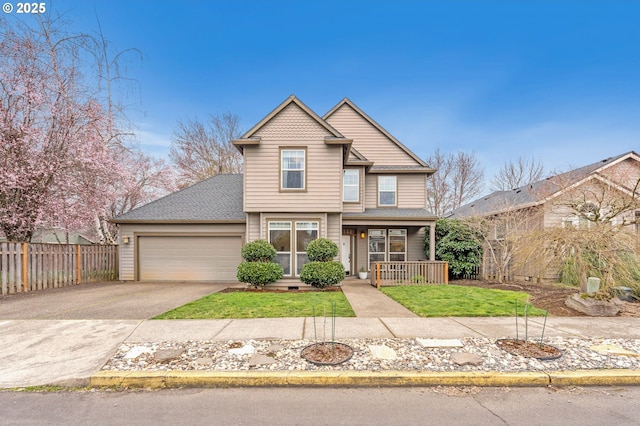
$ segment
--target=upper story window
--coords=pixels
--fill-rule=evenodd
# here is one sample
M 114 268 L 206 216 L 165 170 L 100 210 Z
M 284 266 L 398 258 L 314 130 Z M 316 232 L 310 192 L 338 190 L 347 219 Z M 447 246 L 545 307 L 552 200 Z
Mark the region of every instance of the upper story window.
M 397 185 L 396 176 L 378 176 L 378 206 L 397 206 Z
M 359 179 L 360 173 L 358 169 L 345 169 L 343 172 L 343 201 L 348 202 L 359 202 Z
M 305 190 L 305 155 L 306 153 L 304 149 L 283 149 L 281 152 L 281 190 Z

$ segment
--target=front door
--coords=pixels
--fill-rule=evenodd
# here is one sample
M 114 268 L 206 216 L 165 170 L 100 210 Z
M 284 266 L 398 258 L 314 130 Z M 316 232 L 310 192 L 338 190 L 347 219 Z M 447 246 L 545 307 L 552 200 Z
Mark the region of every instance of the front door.
M 341 261 L 345 269 L 347 276 L 351 275 L 351 235 L 341 235 Z

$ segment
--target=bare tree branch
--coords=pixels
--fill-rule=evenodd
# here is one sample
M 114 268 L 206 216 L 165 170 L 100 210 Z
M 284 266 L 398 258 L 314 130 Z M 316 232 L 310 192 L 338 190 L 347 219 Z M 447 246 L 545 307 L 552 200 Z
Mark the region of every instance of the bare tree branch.
M 497 174 L 493 178 L 491 182 L 491 189 L 494 191 L 505 191 L 521 187 L 538 181 L 544 178 L 544 167 L 542 162 L 534 158 L 528 159 L 519 156 L 515 161 L 510 161 L 506 162 Z

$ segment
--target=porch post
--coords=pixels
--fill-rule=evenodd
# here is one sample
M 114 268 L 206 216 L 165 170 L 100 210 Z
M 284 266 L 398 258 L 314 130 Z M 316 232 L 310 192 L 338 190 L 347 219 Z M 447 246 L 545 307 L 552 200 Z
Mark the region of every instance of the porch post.
M 435 261 L 435 221 L 433 221 L 429 226 L 430 241 L 429 245 L 429 249 L 430 261 Z

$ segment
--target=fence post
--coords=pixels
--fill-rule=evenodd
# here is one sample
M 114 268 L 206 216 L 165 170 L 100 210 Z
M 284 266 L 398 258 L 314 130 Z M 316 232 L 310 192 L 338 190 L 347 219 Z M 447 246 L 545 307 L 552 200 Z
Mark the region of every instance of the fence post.
M 23 291 L 26 292 L 28 291 L 28 243 L 22 243 L 22 281 Z
M 76 266 L 77 280 L 76 284 L 80 284 L 81 282 L 81 247 L 78 243 L 76 246 Z
M 380 289 L 380 263 L 376 263 L 376 288 Z
M 449 279 L 448 276 L 448 262 L 445 262 L 444 265 L 444 283 L 447 284 L 448 284 Z

